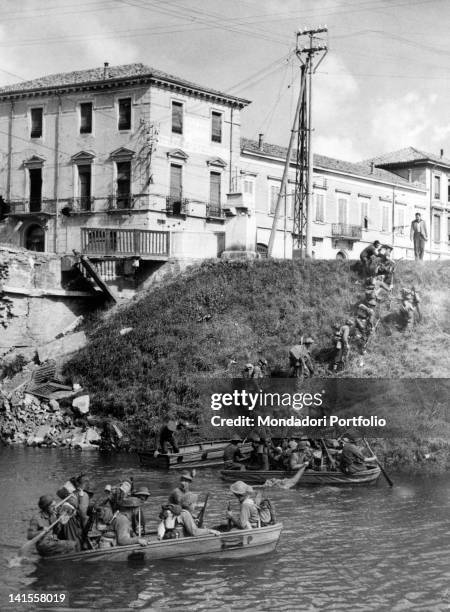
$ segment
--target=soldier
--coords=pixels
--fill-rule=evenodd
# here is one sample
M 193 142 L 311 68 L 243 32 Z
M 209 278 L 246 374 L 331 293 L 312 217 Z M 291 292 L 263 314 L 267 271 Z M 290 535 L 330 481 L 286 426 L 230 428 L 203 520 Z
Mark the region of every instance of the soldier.
M 400 314 L 402 322 L 402 328 L 406 330 L 412 330 L 414 325 L 415 315 L 415 308 L 413 302 L 413 297 L 412 293 L 408 290 L 402 288 L 402 299 L 400 307 Z
M 301 344 L 295 345 L 289 350 L 289 358 L 292 377 L 298 378 L 302 375 L 306 377 L 314 375 L 314 368 L 310 353 L 311 348 L 314 341 L 311 337 L 307 337 L 304 341 L 302 336 L 301 340 Z
M 384 276 L 382 283 L 387 289 L 385 290 L 389 291 L 392 289 L 393 281 L 393 277 L 395 265 L 391 258 L 393 247 L 389 245 L 383 245 L 381 251 L 379 255 L 379 261 L 378 274 Z
M 376 260 L 381 243 L 377 239 L 372 244 L 368 245 L 360 254 L 360 258 L 364 273 L 372 275 L 376 272 Z

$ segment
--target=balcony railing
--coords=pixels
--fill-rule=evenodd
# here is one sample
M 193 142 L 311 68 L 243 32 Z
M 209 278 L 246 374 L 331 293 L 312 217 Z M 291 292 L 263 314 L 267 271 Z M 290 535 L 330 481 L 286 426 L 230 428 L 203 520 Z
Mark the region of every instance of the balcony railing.
M 183 198 L 172 196 L 166 196 L 166 212 L 171 215 L 178 216 L 187 214 L 189 200 L 185 198 Z
M 162 256 L 167 257 L 170 251 L 169 232 L 165 231 L 161 231 L 130 229 L 88 228 L 81 228 L 81 247 L 83 254 L 94 256 L 114 255 L 137 256 Z
M 207 203 L 206 206 L 206 217 L 210 218 L 212 217 L 216 218 L 220 218 L 224 217 L 224 213 L 220 205 L 221 204 L 215 204 Z
M 56 214 L 56 201 L 52 199 L 36 199 L 13 200 L 8 202 L 10 212 L 8 214 L 11 216 L 20 216 L 33 215 L 42 213 L 47 214 Z
M 130 194 L 128 195 L 112 195 L 108 197 L 107 207 L 109 211 L 124 210 L 128 210 L 134 208 L 136 197 L 135 195 Z
M 94 210 L 94 197 L 90 196 L 81 196 L 79 197 L 71 198 L 68 203 L 68 207 L 70 208 L 72 213 L 90 212 Z
M 334 223 L 336 224 L 332 224 L 332 236 L 334 237 L 346 239 L 351 240 L 357 240 L 361 239 L 362 235 L 362 230 L 361 226 L 355 225 L 351 225 L 339 223 Z

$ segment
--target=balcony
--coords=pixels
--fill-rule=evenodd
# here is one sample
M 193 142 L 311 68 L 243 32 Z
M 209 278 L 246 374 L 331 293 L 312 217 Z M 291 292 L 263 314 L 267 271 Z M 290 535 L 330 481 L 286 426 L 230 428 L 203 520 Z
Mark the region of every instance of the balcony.
M 167 259 L 170 251 L 169 231 L 161 231 L 130 229 L 88 228 L 81 228 L 81 247 L 82 253 L 91 257 L 116 256 L 138 256 L 144 259 Z
M 332 226 L 332 236 L 335 238 L 339 238 L 348 240 L 352 240 L 356 241 L 362 239 L 362 230 L 361 226 L 355 225 L 351 225 L 339 223 L 333 223 Z
M 172 196 L 166 196 L 166 213 L 170 215 L 177 216 L 185 216 L 187 215 L 189 199 Z
M 72 198 L 68 201 L 67 208 L 71 214 L 80 214 L 88 212 L 93 212 L 94 208 L 94 203 L 95 199 L 91 196 L 83 196 L 79 197 Z
M 21 200 L 13 200 L 8 202 L 9 210 L 8 216 L 23 218 L 22 217 L 45 215 L 43 216 L 52 216 L 56 214 L 56 201 L 52 199 L 25 199 Z
M 220 204 L 215 204 L 207 203 L 206 206 L 206 217 L 209 218 L 222 218 L 225 216 L 224 213 Z
M 130 195 L 114 195 L 108 196 L 107 203 L 107 208 L 108 212 L 128 211 L 134 208 L 136 200 L 136 195 L 128 194 Z

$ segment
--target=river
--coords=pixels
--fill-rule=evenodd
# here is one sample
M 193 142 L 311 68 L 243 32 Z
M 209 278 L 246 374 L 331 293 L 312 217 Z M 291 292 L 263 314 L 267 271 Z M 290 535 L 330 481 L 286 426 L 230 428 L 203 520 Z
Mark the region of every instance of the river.
M 106 483 L 116 484 L 121 477 L 133 474 L 136 482 L 150 488 L 152 496 L 146 506 L 149 527 L 155 526 L 160 506 L 177 482 L 179 475 L 141 469 L 135 455 L 105 457 L 95 452 L 87 453 L 54 449 L 0 447 L 0 558 L 2 567 L 0 578 L 0 610 L 29 610 L 37 607 L 8 602 L 10 594 L 67 592 L 69 600 L 60 606 L 49 606 L 45 609 L 158 610 L 291 611 L 439 611 L 450 610 L 450 477 L 410 477 L 395 475 L 395 486 L 391 490 L 382 479 L 376 486 L 364 488 L 317 488 L 290 490 L 270 489 L 270 495 L 284 528 L 276 553 L 235 561 L 163 561 L 159 565 L 133 566 L 128 564 L 66 565 L 49 570 L 34 560 L 16 565 L 16 549 L 24 540 L 27 523 L 41 494 L 54 491 L 69 477 L 82 471 L 91 474 L 101 493 Z M 216 470 L 197 471 L 193 491 L 211 492 L 206 521 L 210 526 L 222 522 L 227 503 L 232 497 Z

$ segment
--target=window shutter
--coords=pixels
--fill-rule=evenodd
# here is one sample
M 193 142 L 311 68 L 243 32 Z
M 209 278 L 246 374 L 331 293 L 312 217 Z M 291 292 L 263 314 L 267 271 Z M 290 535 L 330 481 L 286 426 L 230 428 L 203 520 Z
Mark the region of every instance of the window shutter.
M 172 102 L 172 133 L 183 134 L 183 107 L 182 103 L 176 102 Z
M 212 112 L 212 141 L 220 143 L 222 142 L 222 117 L 221 113 L 216 112 Z

